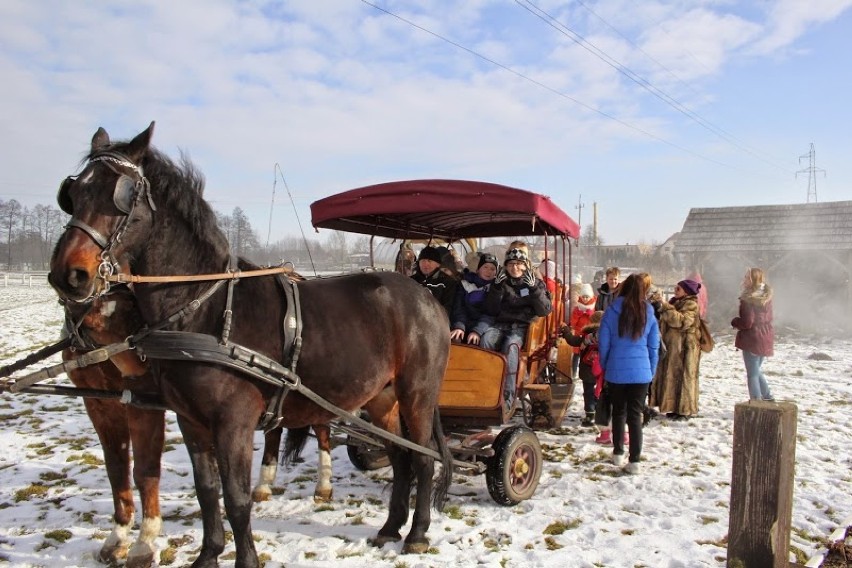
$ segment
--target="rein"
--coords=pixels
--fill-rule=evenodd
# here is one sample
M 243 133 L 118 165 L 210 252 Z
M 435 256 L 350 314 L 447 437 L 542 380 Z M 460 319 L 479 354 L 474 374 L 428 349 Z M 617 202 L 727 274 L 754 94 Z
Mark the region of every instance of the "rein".
M 283 266 L 273 268 L 261 269 L 246 271 L 235 270 L 221 273 L 194 275 L 147 276 L 119 273 L 107 276 L 106 280 L 111 283 L 155 283 L 188 282 L 223 280 L 236 280 L 243 278 L 292 273 L 292 269 Z

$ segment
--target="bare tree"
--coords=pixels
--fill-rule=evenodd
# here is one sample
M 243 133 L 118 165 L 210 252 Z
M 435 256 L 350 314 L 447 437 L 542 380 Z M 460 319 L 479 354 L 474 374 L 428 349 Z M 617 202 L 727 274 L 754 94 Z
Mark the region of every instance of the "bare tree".
M 21 216 L 22 205 L 16 200 L 12 199 L 10 202 L 0 201 L 0 222 L 2 222 L 2 229 L 6 236 L 7 251 L 7 269 L 12 267 L 12 254 L 13 232 L 18 227 Z

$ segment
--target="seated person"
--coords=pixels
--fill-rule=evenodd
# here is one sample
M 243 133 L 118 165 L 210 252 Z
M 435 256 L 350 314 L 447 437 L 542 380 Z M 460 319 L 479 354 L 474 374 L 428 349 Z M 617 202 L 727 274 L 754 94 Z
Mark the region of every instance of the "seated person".
M 457 280 L 446 274 L 441 270 L 441 253 L 436 247 L 426 246 L 420 253 L 414 273 L 411 277 L 429 290 L 432 294 L 443 306 L 449 317 L 452 311 L 456 292 Z
M 518 368 L 520 355 L 528 328 L 531 322 L 550 313 L 552 309 L 552 302 L 544 283 L 535 276 L 535 272 L 531 267 L 528 254 L 524 248 L 510 248 L 505 255 L 504 267 L 500 269 L 486 296 L 484 311 L 495 318 L 494 324 L 482 335 L 481 346 L 488 349 L 501 351 L 507 358 L 507 370 L 503 397 L 510 406 L 514 403 Z
M 486 330 L 493 324 L 494 318 L 483 311 L 486 294 L 497 274 L 498 268 L 497 258 L 493 254 L 484 253 L 478 257 L 478 267 L 476 271 L 465 271 L 458 285 L 451 320 L 451 339 L 456 342 L 465 340 L 468 344 L 479 345 L 481 337 Z

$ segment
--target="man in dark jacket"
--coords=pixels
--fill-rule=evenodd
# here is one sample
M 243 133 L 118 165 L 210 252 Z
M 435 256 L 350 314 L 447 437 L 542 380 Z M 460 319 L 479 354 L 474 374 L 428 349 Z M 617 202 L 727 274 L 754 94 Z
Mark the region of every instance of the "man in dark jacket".
M 507 360 L 507 370 L 503 396 L 509 405 L 514 403 L 520 351 L 523 347 L 526 333 L 530 323 L 539 317 L 547 316 L 552 310 L 551 299 L 544 283 L 536 277 L 531 267 L 526 250 L 519 248 L 511 248 L 505 255 L 504 267 L 500 269 L 485 299 L 484 311 L 496 318 L 494 323 L 481 337 L 481 347 L 505 353 Z
M 448 275 L 440 269 L 442 260 L 440 251 L 436 247 L 426 246 L 420 253 L 415 271 L 412 278 L 429 290 L 432 294 L 443 306 L 450 318 L 456 293 L 457 280 Z

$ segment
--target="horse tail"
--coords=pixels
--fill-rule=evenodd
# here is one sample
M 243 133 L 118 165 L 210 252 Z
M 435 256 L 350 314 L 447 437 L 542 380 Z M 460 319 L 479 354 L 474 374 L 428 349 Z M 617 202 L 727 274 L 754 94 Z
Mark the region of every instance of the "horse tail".
M 305 446 L 310 430 L 310 425 L 305 427 L 288 429 L 283 452 L 283 462 L 286 464 L 292 464 L 299 458 Z
M 446 502 L 450 485 L 452 481 L 453 467 L 453 457 L 443 432 L 439 409 L 436 405 L 434 412 L 433 421 L 433 438 L 437 446 L 438 452 L 441 456 L 442 467 L 440 476 L 434 487 L 433 496 L 433 508 L 438 511 L 442 511 L 444 503 Z

